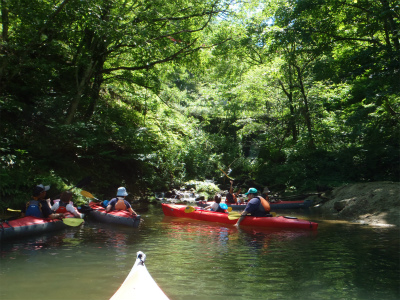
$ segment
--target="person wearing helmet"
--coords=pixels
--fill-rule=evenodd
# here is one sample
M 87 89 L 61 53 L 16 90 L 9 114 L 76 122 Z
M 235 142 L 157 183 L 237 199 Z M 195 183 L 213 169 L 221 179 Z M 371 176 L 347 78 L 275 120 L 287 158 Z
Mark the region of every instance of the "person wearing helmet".
M 125 201 L 125 197 L 129 194 L 126 191 L 125 187 L 119 187 L 117 191 L 117 197 L 110 200 L 107 205 L 106 209 L 107 213 L 113 210 L 127 210 L 133 215 L 131 216 L 136 216 L 137 214 L 132 208 L 131 204 L 126 200 Z
M 250 188 L 247 193 L 244 194 L 247 195 L 248 201 L 245 210 L 241 213 L 241 217 L 240 217 L 235 225 L 235 226 L 239 226 L 242 221 L 245 217 L 246 215 L 250 214 L 251 216 L 260 217 L 265 217 L 269 215 L 270 210 L 270 206 L 267 200 L 260 196 L 257 196 L 258 192 L 256 188 Z

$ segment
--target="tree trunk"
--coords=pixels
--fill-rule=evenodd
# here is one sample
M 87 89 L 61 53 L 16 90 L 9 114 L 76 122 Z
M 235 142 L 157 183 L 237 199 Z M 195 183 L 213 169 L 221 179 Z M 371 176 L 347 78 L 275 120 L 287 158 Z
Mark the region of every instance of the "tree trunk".
M 304 116 L 309 138 L 309 144 L 310 148 L 314 148 L 314 143 L 312 131 L 312 125 L 309 107 L 308 102 L 308 98 L 306 94 L 302 77 L 302 73 L 300 67 L 296 66 L 298 81 L 299 85 L 301 94 L 303 99 L 304 107 Z
M 1 4 L 2 22 L 2 40 L 5 42 L 7 42 L 8 38 L 9 20 L 8 15 L 7 0 L 1 0 Z
M 91 76 L 92 76 L 95 64 L 92 60 L 91 62 L 88 66 L 83 76 L 79 82 L 78 75 L 79 74 L 76 75 L 77 79 L 77 90 L 75 96 L 72 100 L 67 117 L 65 121 L 66 126 L 71 124 L 77 110 L 80 100 L 84 93 L 85 88 L 86 88 L 90 81 Z

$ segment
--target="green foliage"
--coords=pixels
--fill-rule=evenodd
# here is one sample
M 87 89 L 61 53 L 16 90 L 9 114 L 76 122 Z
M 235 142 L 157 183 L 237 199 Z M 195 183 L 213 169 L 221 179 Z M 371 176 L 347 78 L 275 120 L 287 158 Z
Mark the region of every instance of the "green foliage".
M 221 190 L 220 189 L 214 182 L 210 181 L 200 181 L 192 180 L 184 183 L 187 186 L 195 186 L 195 189 L 199 196 L 203 196 L 207 199 L 213 199 L 215 194 L 219 192 Z
M 238 180 L 252 180 L 271 187 L 290 187 L 299 190 L 360 180 L 399 180 L 400 165 L 398 152 L 400 136 L 399 114 L 400 108 L 400 48 L 397 34 L 399 30 L 398 8 L 393 1 L 283 1 L 252 1 L 231 7 L 227 1 L 208 2 L 180 0 L 175 2 L 65 1 L 55 6 L 52 1 L 2 1 L 2 19 L 3 23 L 0 76 L 1 131 L 0 192 L 2 208 L 12 201 L 25 201 L 35 183 L 43 180 L 51 183 L 56 194 L 89 174 L 94 178 L 89 191 L 107 198 L 114 196 L 117 187 L 123 185 L 133 194 L 145 196 L 149 190 L 180 186 L 188 180 L 213 179 L 223 183 L 226 177 L 220 170 L 231 171 L 230 176 Z M 211 197 L 215 190 L 208 186 L 204 192 Z

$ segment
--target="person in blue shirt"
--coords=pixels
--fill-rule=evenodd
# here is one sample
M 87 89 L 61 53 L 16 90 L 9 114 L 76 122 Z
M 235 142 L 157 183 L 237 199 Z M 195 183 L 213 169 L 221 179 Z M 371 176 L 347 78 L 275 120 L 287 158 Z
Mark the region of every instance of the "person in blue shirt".
M 126 187 L 119 187 L 117 191 L 117 197 L 110 200 L 107 205 L 106 209 L 107 213 L 113 210 L 125 210 L 129 211 L 132 215 L 132 216 L 136 216 L 137 214 L 132 208 L 131 204 L 126 200 L 125 199 L 125 198 L 128 194 L 125 188 Z
M 235 226 L 239 226 L 243 219 L 249 214 L 252 216 L 257 217 L 264 217 L 269 216 L 270 210 L 270 206 L 267 200 L 266 200 L 260 196 L 257 196 L 258 192 L 256 188 L 250 188 L 247 193 L 244 194 L 247 195 L 248 201 L 245 210 L 241 213 L 241 217 L 240 217 L 235 225 Z

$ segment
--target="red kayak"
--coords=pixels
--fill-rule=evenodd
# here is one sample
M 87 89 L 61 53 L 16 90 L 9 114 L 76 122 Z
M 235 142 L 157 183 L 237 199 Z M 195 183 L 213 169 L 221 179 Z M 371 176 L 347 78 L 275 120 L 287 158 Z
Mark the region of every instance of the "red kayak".
M 92 201 L 93 202 L 89 202 L 90 209 L 88 213 L 90 217 L 92 217 L 100 222 L 107 223 L 119 224 L 128 226 L 133 227 L 138 227 L 140 223 L 141 216 L 139 215 L 134 217 L 127 211 L 117 210 L 111 211 L 107 213 L 105 208 L 98 204 Z
M 39 218 L 31 216 L 24 217 L 12 220 L 5 220 L 0 222 L 0 241 L 12 238 L 16 238 L 24 236 L 27 236 L 49 232 L 62 229 L 68 227 L 63 221 L 59 219 Z M 69 213 L 65 213 L 67 218 L 73 218 L 73 215 Z
M 246 216 L 240 224 L 240 226 L 266 227 L 273 228 L 295 228 L 316 230 L 318 227 L 318 223 L 299 219 L 292 217 L 279 216 L 273 217 L 258 217 Z M 204 210 L 198 206 L 193 212 L 185 212 L 186 206 L 182 205 L 169 204 L 161 203 L 163 211 L 165 216 L 188 218 L 205 221 L 222 223 L 229 224 L 236 224 L 237 220 L 230 220 L 227 213 L 222 213 Z

